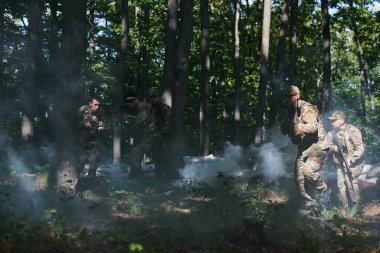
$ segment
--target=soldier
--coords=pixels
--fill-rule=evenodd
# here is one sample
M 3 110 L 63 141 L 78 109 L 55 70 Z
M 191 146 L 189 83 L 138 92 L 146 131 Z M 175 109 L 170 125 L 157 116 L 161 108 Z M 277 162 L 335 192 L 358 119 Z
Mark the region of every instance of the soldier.
M 161 101 L 161 94 L 156 90 L 152 90 L 150 93 L 150 103 L 153 109 L 155 117 L 157 129 L 155 135 L 155 140 L 152 151 L 153 158 L 155 162 L 155 172 L 158 177 L 162 176 L 165 169 L 164 162 L 167 155 L 167 141 L 168 135 L 170 128 L 170 124 L 171 108 L 167 105 Z
M 337 168 L 337 183 L 341 202 L 346 208 L 351 207 L 357 203 L 359 199 L 359 192 L 358 183 L 356 178 L 361 174 L 364 164 L 364 146 L 361 133 L 359 129 L 351 124 L 346 123 L 346 115 L 340 111 L 335 111 L 329 118 L 337 139 L 333 138 L 331 148 L 334 153 L 332 157 Z
M 100 132 L 105 129 L 105 120 L 101 115 L 99 110 L 101 103 L 99 98 L 92 97 L 88 105 L 84 105 L 79 108 L 79 121 L 80 135 L 79 139 L 80 145 L 80 157 L 79 159 L 80 169 L 83 169 L 85 163 L 88 162 L 89 166 L 88 177 L 96 177 L 96 172 L 97 166 L 100 159 L 99 148 L 99 144 L 98 146 Z
M 297 158 L 295 166 L 294 177 L 300 194 L 306 201 L 313 202 L 315 201 L 309 198 L 305 191 L 305 179 L 299 167 L 300 163 L 299 160 L 302 153 L 320 138 L 325 135 L 325 132 L 320 117 L 318 107 L 300 99 L 300 92 L 298 87 L 291 85 L 284 94 L 287 100 L 288 108 L 287 116 L 281 126 L 282 133 L 289 136 L 293 144 L 298 146 Z
M 129 157 L 130 168 L 131 170 L 130 177 L 143 177 L 143 172 L 141 166 L 142 161 L 145 153 L 147 153 L 151 151 L 154 140 L 154 136 L 156 129 L 154 114 L 152 109 L 150 105 L 142 101 L 139 101 L 137 93 L 135 91 L 131 91 L 126 94 L 125 98 L 127 105 L 127 115 L 125 116 L 125 120 L 127 124 L 127 134 L 132 137 L 131 149 Z

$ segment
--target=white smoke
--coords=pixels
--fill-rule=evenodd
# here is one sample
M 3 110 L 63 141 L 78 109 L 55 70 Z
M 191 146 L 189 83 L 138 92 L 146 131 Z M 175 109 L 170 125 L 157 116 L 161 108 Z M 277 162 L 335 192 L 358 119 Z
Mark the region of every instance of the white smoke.
M 271 181 L 277 179 L 286 175 L 287 173 L 286 167 L 284 161 L 283 153 L 281 153 L 279 149 L 274 143 L 270 142 L 263 145 L 259 147 L 251 147 L 254 153 L 257 153 L 259 165 L 258 163 L 258 169 L 266 179 Z
M 225 147 L 223 154 L 220 156 L 208 155 L 210 156 L 185 156 L 184 158 L 185 166 L 179 170 L 179 172 L 181 179 L 175 182 L 174 185 L 181 186 L 184 182 L 193 181 L 200 182 L 204 182 L 210 185 L 214 185 L 217 180 L 217 176 L 221 173 L 227 176 L 238 177 L 243 176 L 245 171 L 248 169 L 241 165 L 243 160 L 243 151 L 242 147 L 233 145 L 228 142 Z

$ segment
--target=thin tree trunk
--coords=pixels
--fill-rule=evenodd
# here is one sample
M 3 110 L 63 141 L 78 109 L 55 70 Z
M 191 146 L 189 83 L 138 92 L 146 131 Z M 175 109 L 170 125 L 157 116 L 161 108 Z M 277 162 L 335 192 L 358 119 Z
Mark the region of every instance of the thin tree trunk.
M 58 82 L 54 101 L 55 147 L 53 170 L 49 179 L 49 185 L 54 187 L 58 192 L 72 193 L 65 196 L 69 196 L 74 193 L 77 184 L 79 171 L 78 164 L 78 117 L 77 113 L 79 105 L 79 86 L 82 62 L 85 56 L 86 46 L 86 0 L 65 0 L 62 5 L 63 9 L 62 13 L 63 17 L 63 39 L 62 48 L 60 54 L 59 67 L 57 70 L 58 77 L 57 78 Z
M 184 119 L 187 89 L 189 73 L 189 62 L 190 50 L 193 34 L 193 12 L 194 0 L 181 0 L 181 21 L 180 30 L 176 52 L 176 68 L 173 80 L 173 104 L 171 116 L 172 138 L 172 161 L 171 168 L 177 168 L 182 165 L 183 161 L 182 159 L 183 155 L 184 141 Z
M 177 30 L 177 20 L 178 4 L 178 0 L 168 0 L 167 23 L 166 31 L 165 48 L 164 76 L 162 86 L 163 93 L 162 98 L 164 102 L 170 106 L 172 106 L 172 89 L 174 82 L 173 83 L 174 72 L 175 54 L 176 50 Z
M 5 13 L 5 6 L 3 1 L 0 1 L 0 90 L 2 91 L 0 97 L 0 120 L 1 118 L 0 128 L 2 127 L 4 123 L 3 122 L 4 104 L 5 95 L 3 94 L 4 92 L 4 72 L 5 66 L 4 62 L 5 48 L 5 43 L 4 39 L 5 37 L 5 21 L 4 17 Z
M 270 33 L 271 11 L 271 0 L 265 0 L 264 3 L 263 26 L 261 52 L 260 75 L 260 81 L 258 93 L 258 104 L 256 124 L 256 131 L 254 141 L 255 145 L 261 145 L 263 141 L 264 137 L 264 123 L 266 103 L 266 95 L 268 75 L 269 46 Z
M 201 0 L 200 6 L 201 10 L 201 39 L 200 48 L 202 65 L 201 80 L 201 95 L 200 118 L 200 151 L 201 155 L 205 156 L 209 155 L 209 98 L 210 65 L 209 44 L 209 20 L 210 16 L 209 11 L 209 0 Z
M 135 34 L 134 57 L 134 63 L 133 72 L 134 86 L 135 90 L 141 95 L 143 95 L 143 90 L 141 86 L 141 75 L 140 71 L 141 63 L 141 6 L 137 4 L 136 3 L 135 10 Z
M 128 31 L 129 27 L 128 22 L 128 0 L 121 0 L 121 26 L 120 47 L 118 67 L 117 76 L 117 82 L 114 88 L 114 100 L 115 98 L 114 107 L 114 124 L 113 147 L 113 164 L 120 164 L 121 160 L 121 112 L 123 88 L 126 77 L 126 61 L 128 41 Z
M 322 12 L 322 18 L 323 40 L 323 90 L 322 111 L 324 112 L 328 111 L 331 105 L 332 97 L 332 91 L 330 79 L 331 79 L 331 63 L 330 40 L 330 32 L 329 21 L 328 4 L 328 0 L 321 0 Z
M 94 0 L 91 0 L 89 4 L 90 8 L 90 12 L 88 20 L 90 26 L 89 37 L 89 57 L 91 61 L 93 61 L 95 57 L 95 34 L 94 30 L 95 26 L 95 22 L 94 21 L 95 17 Z
M 149 69 L 151 59 L 150 58 L 149 51 L 145 45 L 143 45 L 141 51 L 142 49 L 143 64 L 143 68 L 142 85 L 144 98 L 148 98 L 149 94 L 148 89 L 149 86 L 150 88 Z M 150 21 L 150 15 L 149 6 L 145 6 L 144 9 L 144 22 L 145 32 L 146 36 L 151 36 L 149 35 Z
M 280 31 L 278 45 L 276 63 L 276 69 L 272 87 L 272 92 L 270 109 L 269 120 L 269 128 L 276 124 L 277 118 L 278 109 L 281 101 L 280 100 L 281 98 L 280 91 L 284 89 L 284 80 L 285 82 L 284 76 L 285 56 L 286 40 L 288 23 L 289 17 L 288 18 L 289 10 L 289 0 L 284 0 L 282 8 L 282 17 L 280 27 Z
M 289 55 L 289 84 L 292 85 L 297 85 L 297 37 L 298 15 L 298 0 L 291 0 L 291 13 L 290 17 L 291 21 L 291 37 Z
M 235 90 L 234 113 L 234 117 L 235 133 L 234 140 L 235 144 L 240 144 L 240 123 L 241 117 L 240 113 L 241 91 L 241 85 L 240 62 L 240 44 L 239 31 L 240 9 L 240 5 L 239 0 L 234 0 L 234 33 L 233 31 L 234 37 L 234 70 L 235 86 Z

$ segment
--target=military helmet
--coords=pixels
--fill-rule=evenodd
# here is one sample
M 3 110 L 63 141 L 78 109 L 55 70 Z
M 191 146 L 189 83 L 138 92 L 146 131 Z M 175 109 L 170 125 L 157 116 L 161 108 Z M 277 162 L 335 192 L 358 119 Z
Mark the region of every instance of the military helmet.
M 154 89 L 153 89 L 149 92 L 149 96 L 160 96 L 161 94 L 158 90 Z
M 284 92 L 284 95 L 300 95 L 300 91 L 298 87 L 294 85 L 291 85 L 287 87 Z
M 336 111 L 332 113 L 330 117 L 327 118 L 331 121 L 335 121 L 340 119 L 344 119 L 345 121 L 346 117 L 346 116 L 344 112 L 340 111 Z

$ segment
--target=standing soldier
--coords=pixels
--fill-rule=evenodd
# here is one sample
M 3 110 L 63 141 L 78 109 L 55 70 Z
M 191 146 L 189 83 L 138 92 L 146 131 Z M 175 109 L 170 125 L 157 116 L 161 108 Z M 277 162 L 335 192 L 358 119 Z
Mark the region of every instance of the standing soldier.
M 81 171 L 87 161 L 89 163 L 89 167 L 88 176 L 94 178 L 96 175 L 97 166 L 100 159 L 99 144 L 98 146 L 100 132 L 105 129 L 105 121 L 101 114 L 99 110 L 101 103 L 99 98 L 92 97 L 88 105 L 84 105 L 79 108 L 79 121 L 80 135 L 79 139 L 80 145 L 80 155 L 79 162 Z
M 156 125 L 157 129 L 155 135 L 155 141 L 152 152 L 155 163 L 155 171 L 156 175 L 160 177 L 163 173 L 165 169 L 164 162 L 167 155 L 167 141 L 168 135 L 170 128 L 170 124 L 171 108 L 167 105 L 161 101 L 161 94 L 156 90 L 152 90 L 150 93 L 150 102 L 153 109 L 155 115 Z
M 359 192 L 358 183 L 356 178 L 361 174 L 364 164 L 364 146 L 361 133 L 359 129 L 351 124 L 346 123 L 346 115 L 340 111 L 335 111 L 329 118 L 330 121 L 333 128 L 333 135 L 331 148 L 334 152 L 333 157 L 334 162 L 337 168 L 337 183 L 341 201 L 345 208 L 351 207 L 357 203 L 359 199 Z
M 125 121 L 127 124 L 127 134 L 132 137 L 130 145 L 131 145 L 131 149 L 129 157 L 130 168 L 131 172 L 129 176 L 132 177 L 143 177 L 143 172 L 141 166 L 142 161 L 144 157 L 144 154 L 150 152 L 152 148 L 154 141 L 154 136 L 156 129 L 154 114 L 152 109 L 150 105 L 142 101 L 139 101 L 137 93 L 135 91 L 131 91 L 126 94 L 125 98 L 127 105 L 127 114 L 125 117 Z
M 305 179 L 299 167 L 300 162 L 298 161 L 303 152 L 320 138 L 325 135 L 325 132 L 320 117 L 318 107 L 300 99 L 300 92 L 298 86 L 290 85 L 285 93 L 288 106 L 288 112 L 286 117 L 281 126 L 282 133 L 289 136 L 293 144 L 298 145 L 297 159 L 295 167 L 294 176 L 300 195 L 308 202 L 314 202 L 305 191 Z

